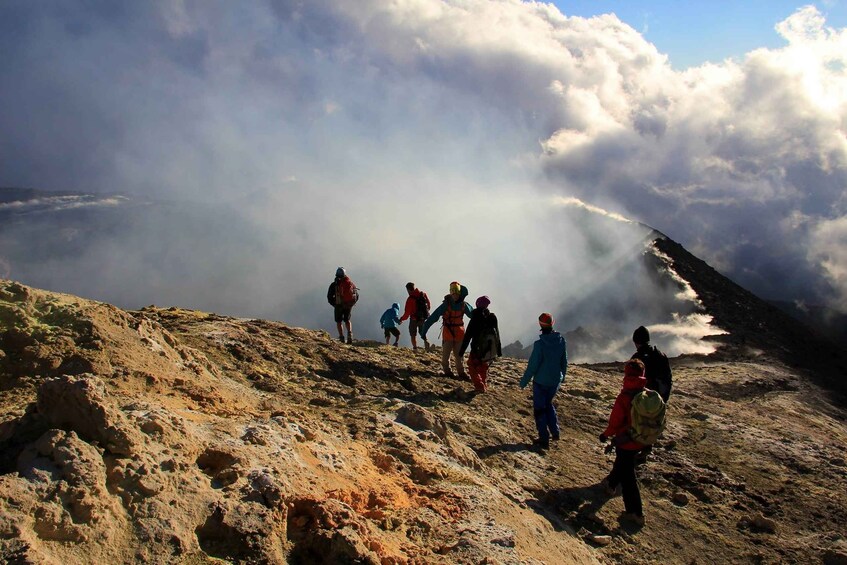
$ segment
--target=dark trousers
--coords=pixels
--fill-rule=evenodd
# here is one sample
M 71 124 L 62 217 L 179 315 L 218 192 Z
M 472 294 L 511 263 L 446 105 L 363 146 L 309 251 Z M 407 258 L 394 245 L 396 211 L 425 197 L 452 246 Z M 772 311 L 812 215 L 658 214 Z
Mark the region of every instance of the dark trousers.
M 558 437 L 560 433 L 556 411 L 553 405 L 553 399 L 559 388 L 559 384 L 552 386 L 541 385 L 533 382 L 533 399 L 534 417 L 539 435 L 539 439 L 543 442 L 549 441 L 550 434 Z
M 628 450 L 616 448 L 616 456 L 612 470 L 607 479 L 608 485 L 611 489 L 615 489 L 619 483 L 622 487 L 622 494 L 626 513 L 638 515 L 643 515 L 642 503 L 635 473 L 635 458 L 638 453 L 638 450 Z

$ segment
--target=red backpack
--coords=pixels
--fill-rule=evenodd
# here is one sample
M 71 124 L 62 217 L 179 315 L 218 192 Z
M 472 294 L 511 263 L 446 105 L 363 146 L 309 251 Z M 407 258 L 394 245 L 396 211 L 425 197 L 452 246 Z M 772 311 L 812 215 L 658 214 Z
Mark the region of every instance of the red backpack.
M 353 306 L 359 299 L 358 289 L 349 277 L 345 277 L 336 283 L 336 294 L 337 298 L 336 302 L 348 307 Z

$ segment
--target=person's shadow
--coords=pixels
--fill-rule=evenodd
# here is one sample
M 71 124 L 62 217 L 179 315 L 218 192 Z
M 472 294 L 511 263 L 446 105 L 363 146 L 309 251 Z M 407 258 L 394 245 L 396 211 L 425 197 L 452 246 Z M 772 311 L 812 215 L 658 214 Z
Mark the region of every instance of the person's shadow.
M 607 494 L 604 485 L 599 482 L 588 486 L 554 489 L 547 491 L 534 491 L 536 498 L 535 504 L 529 504 L 536 512 L 550 521 L 554 528 L 560 529 L 562 521 L 577 532 L 584 528 L 596 535 L 612 535 L 620 531 L 632 534 L 640 531 L 642 527 L 620 517 L 617 520 L 617 528 L 613 528 L 596 515 L 608 501 L 620 495 L 617 491 L 614 495 Z M 590 537 L 585 540 L 592 544 Z
M 532 444 L 524 442 L 518 443 L 509 443 L 483 447 L 475 450 L 478 456 L 483 459 L 490 457 L 499 453 L 514 453 L 528 450 L 532 450 Z

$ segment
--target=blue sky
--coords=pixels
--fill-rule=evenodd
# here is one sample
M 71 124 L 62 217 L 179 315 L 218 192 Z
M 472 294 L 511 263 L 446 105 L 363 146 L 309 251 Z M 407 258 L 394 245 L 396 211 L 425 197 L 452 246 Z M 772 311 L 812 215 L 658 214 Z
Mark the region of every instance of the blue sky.
M 761 47 L 776 48 L 786 43 L 773 28 L 803 5 L 814 5 L 826 18 L 828 26 L 839 28 L 847 26 L 847 2 L 835 0 L 823 2 L 811 2 L 776 0 L 753 0 L 733 1 L 719 0 L 690 2 L 675 0 L 557 0 L 553 2 L 564 15 L 588 17 L 611 12 L 639 32 L 661 52 L 669 56 L 671 65 L 678 70 L 708 62 L 718 63 L 729 57 L 739 58 L 751 50 Z

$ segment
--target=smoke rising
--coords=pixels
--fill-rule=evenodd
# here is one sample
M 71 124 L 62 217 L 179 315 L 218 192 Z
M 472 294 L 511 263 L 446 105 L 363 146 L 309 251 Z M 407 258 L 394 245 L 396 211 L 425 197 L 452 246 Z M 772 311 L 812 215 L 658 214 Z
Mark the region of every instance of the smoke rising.
M 354 323 L 360 336 L 377 336 L 379 313 L 405 298 L 403 284 L 412 279 L 437 300 L 454 278 L 492 299 L 492 307 L 515 339 L 530 340 L 538 312 L 557 309 L 566 328 L 602 325 L 625 337 L 640 323 L 670 323 L 668 311 L 689 322 L 696 308 L 674 288 L 658 289 L 648 268 L 615 269 L 639 254 L 647 229 L 606 215 L 637 220 L 658 228 L 759 295 L 847 307 L 847 259 L 843 252 L 847 175 L 845 30 L 829 29 L 817 9 L 805 6 L 776 27 L 786 46 L 753 51 L 741 59 L 674 72 L 663 54 L 615 16 L 568 17 L 544 3 L 423 0 L 407 3 L 276 0 L 236 6 L 226 2 L 72 3 L 5 2 L 0 9 L 0 70 L 5 78 L 0 93 L 0 142 L 0 185 L 125 194 L 154 204 L 133 208 L 132 221 L 112 220 L 107 229 L 63 234 L 78 244 L 79 263 L 58 255 L 38 264 L 22 261 L 24 250 L 7 248 L 0 254 L 15 279 L 134 307 L 158 301 L 245 316 L 275 317 L 307 327 L 332 327 L 324 295 L 336 266 L 345 265 L 364 292 Z M 591 291 L 610 276 L 640 300 L 610 307 L 600 318 Z M 46 237 L 32 215 L 16 227 L 35 241 Z

